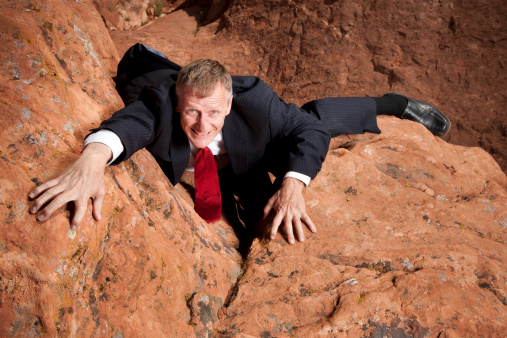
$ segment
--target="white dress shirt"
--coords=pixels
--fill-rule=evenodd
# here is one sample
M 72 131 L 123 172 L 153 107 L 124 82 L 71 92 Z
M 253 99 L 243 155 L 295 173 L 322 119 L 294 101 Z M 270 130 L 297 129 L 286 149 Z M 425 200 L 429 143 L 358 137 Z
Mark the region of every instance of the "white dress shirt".
M 112 131 L 104 129 L 91 134 L 84 139 L 84 147 L 90 143 L 101 143 L 106 145 L 112 150 L 112 157 L 107 165 L 111 164 L 115 160 L 116 160 L 124 150 L 123 144 L 118 136 Z M 224 167 L 229 163 L 229 159 L 223 139 L 221 130 L 208 146 L 213 154 L 213 155 L 217 156 L 217 165 L 219 169 Z M 295 178 L 303 182 L 307 187 L 311 180 L 309 176 L 289 170 L 284 177 L 290 177 Z M 188 171 L 194 171 L 195 156 L 196 156 L 198 149 L 193 144 L 189 142 L 191 151 L 189 163 L 186 169 Z

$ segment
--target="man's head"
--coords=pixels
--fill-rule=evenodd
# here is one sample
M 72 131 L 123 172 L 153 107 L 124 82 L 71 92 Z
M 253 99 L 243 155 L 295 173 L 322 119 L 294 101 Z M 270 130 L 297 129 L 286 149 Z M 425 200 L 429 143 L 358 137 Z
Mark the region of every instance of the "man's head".
M 216 61 L 205 59 L 201 59 L 191 62 L 180 70 L 176 83 L 177 106 L 176 109 L 180 114 L 180 123 L 186 135 L 192 144 L 198 148 L 204 148 L 213 140 L 223 127 L 225 118 L 230 112 L 232 101 L 232 81 L 230 75 L 222 65 Z

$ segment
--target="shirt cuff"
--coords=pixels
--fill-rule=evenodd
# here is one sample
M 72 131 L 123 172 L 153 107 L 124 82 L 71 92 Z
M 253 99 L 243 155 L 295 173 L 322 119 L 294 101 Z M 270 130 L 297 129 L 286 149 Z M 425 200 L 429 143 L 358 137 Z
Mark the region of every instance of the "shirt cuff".
M 292 171 L 288 171 L 285 175 L 284 178 L 290 177 L 295 178 L 301 181 L 306 185 L 304 186 L 308 186 L 311 180 L 311 179 L 309 176 Z
M 103 129 L 89 135 L 85 138 L 84 143 L 84 147 L 91 143 L 100 143 L 104 144 L 110 148 L 112 152 L 112 156 L 111 160 L 106 164 L 109 165 L 117 159 L 121 154 L 124 150 L 124 147 L 119 137 L 112 131 Z

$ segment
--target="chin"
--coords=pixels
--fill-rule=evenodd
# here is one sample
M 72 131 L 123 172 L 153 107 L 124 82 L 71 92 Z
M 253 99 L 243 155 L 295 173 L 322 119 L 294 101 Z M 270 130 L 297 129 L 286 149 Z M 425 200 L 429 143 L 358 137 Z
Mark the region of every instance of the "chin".
M 193 145 L 197 148 L 202 148 L 206 147 L 211 143 L 212 139 L 207 139 L 205 140 L 201 139 L 197 139 L 199 140 L 192 139 L 191 141 Z

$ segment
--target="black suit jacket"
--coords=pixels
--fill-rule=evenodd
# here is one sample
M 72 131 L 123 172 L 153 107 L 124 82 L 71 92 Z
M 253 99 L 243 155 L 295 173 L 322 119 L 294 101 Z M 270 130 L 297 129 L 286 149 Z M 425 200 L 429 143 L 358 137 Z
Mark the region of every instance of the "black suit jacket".
M 230 114 L 226 117 L 222 131 L 233 174 L 245 179 L 260 172 L 271 172 L 276 176 L 284 175 L 288 171 L 295 171 L 314 178 L 320 169 L 328 150 L 330 136 L 326 128 L 316 117 L 293 104 L 288 104 L 281 100 L 271 88 L 257 77 L 241 77 L 233 76 L 233 101 Z M 130 48 L 118 66 L 118 75 L 115 79 L 119 93 L 125 101 L 126 107 L 116 113 L 94 130 L 109 129 L 118 135 L 126 149 L 114 164 L 127 159 L 138 150 L 144 147 L 153 155 L 168 178 L 174 185 L 179 181 L 189 161 L 190 151 L 189 142 L 181 127 L 178 114 L 175 110 L 176 101 L 174 85 L 180 67 L 161 55 L 143 45 L 138 44 Z

